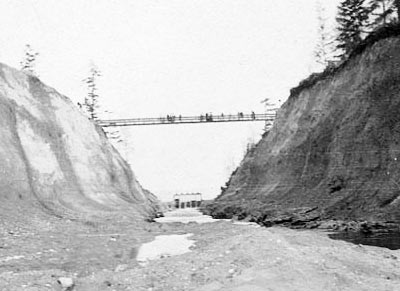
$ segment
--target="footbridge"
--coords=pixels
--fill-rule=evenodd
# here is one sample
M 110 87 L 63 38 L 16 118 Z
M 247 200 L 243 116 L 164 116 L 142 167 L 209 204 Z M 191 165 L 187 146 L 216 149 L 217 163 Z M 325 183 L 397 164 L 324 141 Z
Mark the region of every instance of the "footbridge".
M 128 126 L 162 125 L 190 124 L 212 123 L 233 122 L 254 122 L 256 121 L 273 122 L 276 116 L 276 113 L 267 113 L 257 114 L 253 112 L 246 114 L 240 112 L 236 114 L 224 114 L 214 115 L 210 113 L 200 115 L 196 116 L 168 115 L 163 117 L 149 118 L 116 119 L 102 120 L 97 120 L 97 124 L 103 127 Z

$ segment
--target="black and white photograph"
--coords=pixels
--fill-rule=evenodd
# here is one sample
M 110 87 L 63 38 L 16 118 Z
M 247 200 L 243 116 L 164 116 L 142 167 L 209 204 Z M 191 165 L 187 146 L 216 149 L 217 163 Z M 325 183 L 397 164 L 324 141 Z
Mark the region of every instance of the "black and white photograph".
M 355 291 L 400 291 L 400 0 L 0 0 L 0 291 Z

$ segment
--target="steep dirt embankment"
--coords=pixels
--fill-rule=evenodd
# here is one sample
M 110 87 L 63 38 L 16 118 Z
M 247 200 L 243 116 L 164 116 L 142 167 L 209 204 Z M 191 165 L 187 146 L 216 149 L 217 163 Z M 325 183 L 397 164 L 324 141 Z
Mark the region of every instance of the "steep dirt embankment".
M 34 205 L 52 214 L 60 216 L 84 216 L 103 212 L 127 210 L 135 216 L 143 218 L 152 215 L 154 211 L 154 196 L 144 191 L 136 180 L 129 166 L 107 140 L 103 132 L 91 122 L 73 105 L 69 99 L 34 78 L 0 63 L 0 206 L 2 215 L 7 215 L 7 211 L 12 211 L 14 205 Z
M 244 218 L 250 214 L 260 220 L 268 219 L 278 209 L 291 212 L 292 208 L 305 207 L 318 207 L 317 211 L 328 217 L 343 219 L 390 220 L 400 221 L 400 36 L 390 36 L 364 47 L 332 74 L 322 74 L 315 83 L 311 78 L 292 91 L 290 97 L 280 110 L 272 130 L 266 134 L 253 151 L 248 154 L 227 184 L 227 188 L 208 209 L 215 217 L 230 217 L 234 215 Z M 282 220 L 291 218 L 283 216 Z

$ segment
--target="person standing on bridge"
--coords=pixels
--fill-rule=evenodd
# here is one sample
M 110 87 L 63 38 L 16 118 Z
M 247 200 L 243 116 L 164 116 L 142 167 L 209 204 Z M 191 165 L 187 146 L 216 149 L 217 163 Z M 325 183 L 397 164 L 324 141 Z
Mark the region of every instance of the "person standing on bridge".
M 252 111 L 251 116 L 254 121 L 255 119 L 255 115 L 254 111 Z

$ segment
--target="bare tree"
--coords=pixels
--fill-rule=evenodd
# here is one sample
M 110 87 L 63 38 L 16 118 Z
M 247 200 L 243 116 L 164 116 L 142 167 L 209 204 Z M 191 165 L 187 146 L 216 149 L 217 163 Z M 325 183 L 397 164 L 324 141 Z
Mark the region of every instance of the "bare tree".
M 118 127 L 104 127 L 103 129 L 106 135 L 106 137 L 114 143 L 121 143 L 124 141 L 121 134 L 120 129 L 119 131 Z M 111 114 L 112 112 L 106 110 L 104 113 L 107 114 Z
M 107 128 L 105 131 L 107 138 L 116 142 L 117 143 L 121 143 L 123 140 L 121 136 L 121 135 L 120 131 L 116 128 L 110 129 L 112 128 Z
M 268 97 L 263 100 L 260 102 L 264 104 L 265 108 L 265 113 L 269 113 L 276 114 L 276 113 L 278 109 L 276 108 L 276 104 L 270 102 L 270 100 Z M 272 123 L 271 121 L 267 121 L 265 122 L 264 131 L 269 131 L 272 125 Z

